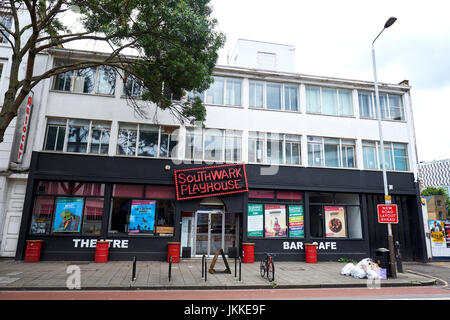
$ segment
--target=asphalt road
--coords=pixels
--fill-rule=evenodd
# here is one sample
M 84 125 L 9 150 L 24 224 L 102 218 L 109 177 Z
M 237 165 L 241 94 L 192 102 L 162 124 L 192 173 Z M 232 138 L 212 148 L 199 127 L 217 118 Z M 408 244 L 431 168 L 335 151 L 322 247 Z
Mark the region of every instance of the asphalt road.
M 346 288 L 312 289 L 267 289 L 245 290 L 133 290 L 107 291 L 85 290 L 59 291 L 0 291 L 0 300 L 113 300 L 150 300 L 154 301 L 161 300 L 176 300 L 180 301 L 187 300 L 231 301 L 238 300 L 303 300 L 307 299 L 318 300 L 357 300 L 392 299 L 397 300 L 418 299 L 422 300 L 427 299 L 435 299 L 450 300 L 450 291 L 440 286 L 424 287 L 401 287 L 379 288 Z
M 445 285 L 450 283 L 450 262 L 442 261 L 443 262 L 421 263 L 411 262 L 403 263 L 403 269 L 414 272 L 419 274 L 424 275 L 432 276 L 440 280 Z M 448 288 L 450 291 L 450 287 L 447 285 L 447 290 Z

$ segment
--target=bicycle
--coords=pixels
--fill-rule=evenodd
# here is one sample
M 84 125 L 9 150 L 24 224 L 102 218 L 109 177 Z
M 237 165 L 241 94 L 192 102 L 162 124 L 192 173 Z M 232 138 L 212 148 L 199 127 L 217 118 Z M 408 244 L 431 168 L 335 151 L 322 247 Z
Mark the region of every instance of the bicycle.
M 274 275 L 275 273 L 273 259 L 272 255 L 268 254 L 266 254 L 266 256 L 260 263 L 260 273 L 263 278 L 267 275 L 267 277 L 270 282 L 274 281 Z

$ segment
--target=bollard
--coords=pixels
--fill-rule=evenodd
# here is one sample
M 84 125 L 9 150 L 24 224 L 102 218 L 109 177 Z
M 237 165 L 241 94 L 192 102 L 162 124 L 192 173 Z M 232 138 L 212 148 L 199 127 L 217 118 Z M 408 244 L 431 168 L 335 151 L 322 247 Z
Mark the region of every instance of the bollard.
M 205 255 L 203 255 L 202 258 L 202 272 L 201 276 L 202 278 L 204 277 L 205 267 Z
M 403 273 L 402 263 L 401 258 L 400 245 L 399 241 L 396 241 L 395 244 L 395 255 L 397 264 L 397 268 L 398 272 Z
M 137 260 L 135 255 L 133 258 L 132 273 L 132 281 L 133 283 L 136 279 L 136 262 Z
M 242 262 L 241 257 L 239 257 L 239 281 L 241 281 L 241 268 Z
M 172 256 L 169 256 L 169 270 L 168 274 L 169 282 L 171 281 L 171 274 L 172 260 Z
M 205 283 L 207 280 L 207 272 L 208 274 L 207 269 L 207 264 L 206 255 L 205 257 L 204 267 L 205 273 Z

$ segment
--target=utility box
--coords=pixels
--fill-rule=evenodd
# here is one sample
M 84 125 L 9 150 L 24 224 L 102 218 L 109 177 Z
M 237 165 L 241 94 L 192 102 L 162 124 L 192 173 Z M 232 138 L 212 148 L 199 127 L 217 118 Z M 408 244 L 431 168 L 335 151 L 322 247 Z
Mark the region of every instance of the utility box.
M 376 249 L 376 255 L 375 259 L 374 259 L 380 268 L 385 269 L 386 269 L 386 275 L 389 277 L 393 276 L 392 275 L 390 265 L 390 252 L 388 249 L 384 248 L 380 248 Z

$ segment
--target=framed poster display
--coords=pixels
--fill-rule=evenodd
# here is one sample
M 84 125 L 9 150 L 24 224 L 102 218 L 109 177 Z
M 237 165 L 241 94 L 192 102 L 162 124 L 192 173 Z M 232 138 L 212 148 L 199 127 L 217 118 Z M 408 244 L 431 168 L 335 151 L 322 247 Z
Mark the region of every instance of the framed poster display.
M 286 205 L 264 205 L 265 225 L 265 237 L 287 237 L 286 212 Z
M 329 206 L 324 206 L 325 220 L 325 229 L 326 237 L 341 238 L 346 238 L 345 212 L 345 208 L 340 206 L 333 207 Z
M 263 205 L 261 204 L 248 204 L 247 232 L 249 237 L 262 237 L 263 235 Z
M 430 233 L 431 239 L 431 246 L 435 248 L 441 248 L 446 247 L 446 241 L 445 234 L 444 221 L 436 220 L 429 220 Z
M 156 200 L 132 200 L 131 205 L 130 217 L 129 226 L 129 233 L 145 233 L 154 232 L 155 228 L 155 222 Z
M 290 205 L 288 206 L 289 218 L 289 236 L 292 237 L 296 237 L 303 238 L 304 236 L 304 224 L 303 205 Z
M 53 232 L 80 232 L 82 214 L 83 212 L 83 207 L 84 203 L 83 198 L 72 198 L 58 197 L 56 200 L 56 206 L 54 219 L 53 224 Z

